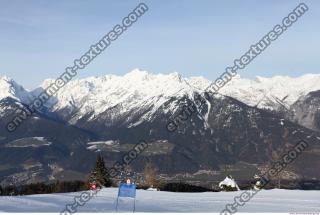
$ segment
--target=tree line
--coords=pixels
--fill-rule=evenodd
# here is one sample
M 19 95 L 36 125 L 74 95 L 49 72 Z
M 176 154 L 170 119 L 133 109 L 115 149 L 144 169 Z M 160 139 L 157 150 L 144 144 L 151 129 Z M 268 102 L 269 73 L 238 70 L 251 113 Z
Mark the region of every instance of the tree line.
M 50 183 L 45 183 L 41 182 L 24 185 L 11 185 L 3 187 L 0 186 L 0 195 L 5 196 L 22 195 L 55 193 L 76 192 L 92 189 L 91 185 L 95 185 L 98 187 L 105 187 L 118 186 L 115 180 L 109 177 L 103 156 L 99 154 L 96 160 L 95 165 L 88 178 L 88 180 L 84 181 L 77 180 L 73 181 L 57 181 Z M 151 188 L 163 191 L 182 192 L 192 192 L 221 191 L 221 190 L 213 188 L 209 189 L 204 187 L 192 185 L 187 183 L 180 182 L 168 183 L 159 179 L 158 175 L 158 171 L 156 167 L 150 163 L 147 163 L 142 173 L 142 178 L 136 181 L 138 182 L 137 187 L 139 189 L 146 189 Z M 286 181 L 281 187 L 277 187 L 278 183 L 275 181 L 271 182 L 266 189 L 278 188 L 291 189 L 307 189 L 320 190 L 320 180 L 301 180 L 299 181 Z M 254 186 L 258 187 L 259 184 L 257 180 L 255 181 L 248 181 L 244 183 L 240 183 L 239 186 L 242 189 L 250 189 Z M 234 191 L 226 187 L 225 191 Z M 123 178 L 123 182 L 125 182 L 125 178 Z

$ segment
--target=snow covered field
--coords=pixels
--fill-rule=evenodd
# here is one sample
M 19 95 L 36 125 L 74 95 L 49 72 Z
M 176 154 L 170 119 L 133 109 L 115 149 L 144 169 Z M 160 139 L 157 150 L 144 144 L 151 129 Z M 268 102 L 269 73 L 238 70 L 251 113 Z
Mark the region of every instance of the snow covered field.
M 224 208 L 225 204 L 233 202 L 233 198 L 241 193 L 241 191 L 235 192 L 222 192 L 216 193 L 212 192 L 198 193 L 184 193 L 162 192 L 137 190 L 136 212 L 219 212 Z M 239 208 L 239 212 L 320 212 L 320 191 L 279 190 L 264 190 L 260 192 L 250 201 L 244 206 Z M 60 194 L 48 194 L 13 197 L 0 197 L 0 212 L 59 212 L 63 210 L 66 204 L 73 204 L 73 197 L 80 195 L 82 193 L 68 193 Z M 97 196 L 90 200 L 87 204 L 78 208 L 78 212 L 115 212 L 115 205 L 117 193 L 117 188 L 107 188 L 100 191 Z M 133 203 L 132 201 L 124 200 L 119 203 L 120 212 L 130 212 L 125 210 L 125 203 Z

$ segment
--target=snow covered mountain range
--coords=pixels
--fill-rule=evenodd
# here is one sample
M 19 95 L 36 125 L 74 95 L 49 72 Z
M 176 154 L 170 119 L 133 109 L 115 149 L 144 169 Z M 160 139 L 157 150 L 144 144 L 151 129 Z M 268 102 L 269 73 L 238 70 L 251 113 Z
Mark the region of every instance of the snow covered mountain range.
M 173 97 L 182 97 L 186 95 L 191 98 L 196 93 L 202 93 L 212 81 L 199 77 L 184 78 L 176 72 L 167 75 L 161 74 L 153 74 L 146 71 L 136 69 L 123 76 L 109 75 L 98 77 L 91 77 L 69 82 L 64 88 L 59 91 L 55 97 L 50 99 L 46 106 L 52 107 L 52 111 L 64 110 L 70 113 L 77 109 L 77 119 L 89 113 L 97 115 L 107 110 L 112 107 L 121 106 L 118 114 L 122 114 L 143 108 L 153 108 L 144 116 L 146 120 L 151 118 L 161 105 Z M 220 94 L 234 98 L 250 106 L 266 109 L 274 110 L 278 110 L 284 107 L 288 109 L 296 102 L 311 92 L 320 90 L 320 74 L 308 74 L 300 77 L 294 78 L 286 76 L 277 76 L 270 78 L 256 77 L 256 80 L 243 79 L 238 76 L 233 79 L 219 91 Z M 29 102 L 44 89 L 55 81 L 52 79 L 48 79 L 43 82 L 40 87 L 32 91 L 28 91 L 11 79 L 5 76 L 0 77 L 0 100 L 4 98 L 9 97 L 25 103 Z M 172 113 L 179 105 L 170 107 Z
M 73 124 L 85 116 L 90 119 L 93 119 L 100 114 L 111 109 L 115 112 L 111 116 L 112 120 L 119 116 L 126 115 L 128 123 L 132 126 L 139 124 L 146 120 L 152 120 L 159 108 L 172 98 L 181 98 L 185 96 L 193 98 L 196 93 L 202 94 L 211 81 L 201 77 L 184 78 L 176 72 L 167 75 L 161 74 L 153 74 L 146 71 L 136 69 L 123 76 L 109 75 L 98 77 L 92 77 L 71 81 L 52 98 L 45 105 L 50 111 L 58 113 L 61 118 Z M 296 120 L 307 127 L 313 129 L 317 128 L 312 121 L 315 114 L 308 117 L 308 122 L 304 122 L 304 116 L 295 116 L 295 109 L 299 108 L 294 104 L 304 98 L 311 92 L 320 90 L 320 74 L 308 74 L 300 77 L 294 78 L 286 76 L 277 76 L 270 78 L 256 77 L 255 80 L 244 79 L 237 76 L 219 91 L 220 94 L 234 98 L 250 106 L 259 108 L 272 110 L 280 112 L 287 108 L 287 115 L 291 115 L 292 120 Z M 40 92 L 55 81 L 52 79 L 48 79 L 43 82 L 40 87 L 32 91 L 28 91 L 11 79 L 7 77 L 0 77 L 0 100 L 7 97 L 10 97 L 26 104 L 31 102 Z M 179 104 L 171 103 L 173 104 L 163 111 L 173 113 L 179 108 Z M 136 112 L 142 109 L 148 110 L 138 119 L 133 119 Z M 313 112 L 318 111 L 317 107 Z M 127 114 L 130 113 L 131 117 Z
M 241 174 L 244 180 L 249 178 L 270 161 L 277 154 L 291 148 L 301 139 L 308 141 L 310 146 L 306 160 L 295 163 L 295 169 L 286 174 L 286 178 L 320 178 L 320 174 L 313 167 L 320 165 L 320 84 L 320 74 L 310 74 L 295 78 L 278 76 L 271 78 L 256 77 L 255 81 L 236 77 L 219 91 L 219 94 L 204 97 L 204 91 L 211 82 L 203 77 L 184 78 L 177 73 L 165 74 L 154 74 L 136 69 L 123 76 L 109 75 L 98 77 L 92 77 L 71 81 L 46 103 L 46 108 L 40 110 L 24 122 L 15 132 L 9 133 L 4 129 L 6 125 L 15 115 L 14 110 L 24 104 L 28 104 L 45 88 L 55 81 L 47 79 L 36 89 L 28 91 L 8 77 L 0 77 L 0 182 L 9 178 L 22 178 L 19 174 L 23 174 L 27 181 L 75 178 L 83 179 L 83 174 L 87 174 L 91 169 L 98 151 L 105 155 L 109 166 L 142 139 L 149 143 L 149 149 L 132 163 L 134 171 L 141 172 L 146 162 L 152 162 L 157 166 L 160 172 L 171 177 L 177 177 L 183 173 L 188 173 L 188 180 L 204 181 L 203 172 L 211 179 L 216 176 L 219 181 L 224 178 L 225 164 L 231 171 L 244 170 Z M 165 129 L 168 121 L 179 114 L 182 105 L 192 105 L 199 95 L 205 100 L 204 106 L 182 123 L 175 132 L 171 133 Z

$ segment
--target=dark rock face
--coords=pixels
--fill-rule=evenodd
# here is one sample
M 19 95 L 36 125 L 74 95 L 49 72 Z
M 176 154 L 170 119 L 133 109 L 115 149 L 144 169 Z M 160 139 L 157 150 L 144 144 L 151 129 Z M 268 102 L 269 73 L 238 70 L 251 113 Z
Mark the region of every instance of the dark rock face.
M 290 107 L 293 115 L 292 120 L 293 120 L 299 124 L 316 131 L 320 131 L 320 91 L 313 91 L 315 92 L 311 92 L 305 96 L 302 97 Z

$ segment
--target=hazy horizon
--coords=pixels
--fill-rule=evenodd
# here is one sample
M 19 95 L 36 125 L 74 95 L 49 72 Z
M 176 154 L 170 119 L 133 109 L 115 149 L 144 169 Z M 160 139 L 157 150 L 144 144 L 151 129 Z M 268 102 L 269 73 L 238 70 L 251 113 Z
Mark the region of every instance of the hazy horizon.
M 197 1 L 172 1 L 166 4 L 148 0 L 143 2 L 149 7 L 148 12 L 142 17 L 98 57 L 79 73 L 76 78 L 80 78 L 110 74 L 123 75 L 135 68 L 139 68 L 155 73 L 170 73 L 176 71 L 184 77 L 201 76 L 210 80 L 216 79 L 236 59 L 246 52 L 251 45 L 257 42 L 296 7 L 301 1 L 277 1 L 259 2 L 248 0 L 239 2 L 227 1 L 222 2 L 203 0 L 200 5 Z M 125 16 L 141 2 L 139 1 L 126 1 L 122 2 L 94 0 L 89 2 L 83 1 L 62 1 L 46 2 L 35 0 L 26 2 L 15 0 L 11 1 L 1 1 L 0 16 L 0 26 L 2 30 L 0 37 L 1 53 L 0 74 L 9 76 L 27 88 L 33 88 L 37 86 L 45 79 L 59 77 L 61 73 L 85 52 Z M 268 77 L 279 75 L 295 77 L 310 73 L 318 74 L 319 39 L 320 31 L 316 28 L 320 15 L 320 2 L 309 0 L 303 2 L 309 6 L 308 12 L 275 41 L 259 56 L 244 69 L 239 72 L 242 77 L 252 79 L 257 76 Z
M 77 77 L 77 76 L 71 81 L 95 77 L 96 78 L 107 76 L 113 76 L 122 77 L 136 70 L 138 70 L 141 72 L 146 72 L 152 75 L 168 75 L 176 73 L 180 75 L 181 75 L 181 77 L 185 79 L 198 78 L 202 78 L 206 80 L 212 82 L 216 80 L 209 79 L 201 75 L 195 75 L 185 76 L 177 71 L 175 71 L 164 73 L 158 72 L 160 73 L 155 73 L 151 71 L 143 70 L 139 68 L 135 68 L 123 74 L 112 73 L 102 74 L 93 76 Z M 297 78 L 301 78 L 308 75 L 320 76 L 320 74 L 312 73 L 307 73 L 303 74 L 294 76 L 286 75 L 277 75 L 277 74 L 270 76 L 265 76 L 257 75 L 253 77 L 244 77 L 240 74 L 237 74 L 237 77 L 241 79 L 251 80 L 254 81 L 258 78 L 264 78 L 269 79 L 277 77 L 286 77 L 294 79 Z M 19 82 L 13 78 L 5 74 L 0 74 L 0 78 L 3 77 L 11 78 L 24 88 L 29 91 L 35 90 L 36 88 L 40 87 L 41 84 L 47 80 L 56 80 L 57 77 L 49 77 L 44 79 L 37 85 L 31 88 L 28 87 Z

